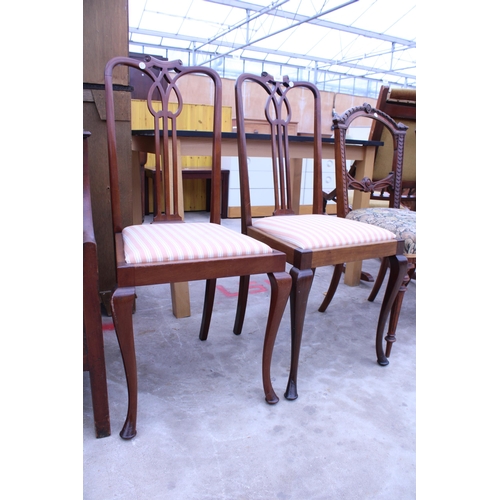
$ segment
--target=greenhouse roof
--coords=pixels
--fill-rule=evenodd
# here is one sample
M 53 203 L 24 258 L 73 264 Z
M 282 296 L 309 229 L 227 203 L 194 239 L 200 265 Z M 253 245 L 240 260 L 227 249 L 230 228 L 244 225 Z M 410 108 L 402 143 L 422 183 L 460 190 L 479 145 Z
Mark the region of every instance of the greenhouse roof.
M 129 48 L 131 52 L 182 60 L 184 64 L 212 66 L 222 77 L 233 78 L 243 72 L 260 73 L 264 71 L 274 75 L 288 75 L 291 79 L 313 81 L 320 89 L 375 97 L 382 84 L 401 87 L 416 87 L 416 0 L 404 0 L 267 0 L 186 0 L 177 2 L 160 0 L 129 0 Z

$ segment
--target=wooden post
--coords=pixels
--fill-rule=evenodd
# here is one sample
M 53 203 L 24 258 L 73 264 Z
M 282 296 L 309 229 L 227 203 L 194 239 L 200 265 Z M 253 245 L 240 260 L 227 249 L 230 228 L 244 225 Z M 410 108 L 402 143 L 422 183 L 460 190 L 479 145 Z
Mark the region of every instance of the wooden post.
M 361 179 L 365 177 L 372 178 L 375 158 L 375 146 L 370 146 L 365 148 L 365 155 L 363 161 L 356 161 L 356 179 Z M 346 263 L 344 280 L 344 284 L 351 286 L 358 286 L 360 282 L 362 267 L 362 261 L 358 261 Z M 363 193 L 355 189 L 353 200 L 353 209 L 362 208 L 366 208 L 369 206 L 370 198 L 370 193 Z

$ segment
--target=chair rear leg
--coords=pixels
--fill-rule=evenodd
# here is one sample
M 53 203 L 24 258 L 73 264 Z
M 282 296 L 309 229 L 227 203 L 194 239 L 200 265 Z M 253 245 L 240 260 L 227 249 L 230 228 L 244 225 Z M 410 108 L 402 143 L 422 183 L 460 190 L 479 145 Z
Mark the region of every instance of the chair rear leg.
M 135 296 L 135 289 L 132 287 L 117 288 L 113 294 L 111 300 L 112 313 L 116 335 L 117 335 L 124 366 L 127 384 L 128 396 L 128 407 L 127 416 L 120 435 L 123 439 L 132 439 L 136 434 L 137 404 L 137 371 L 135 349 L 133 333 L 133 322 L 132 318 Z
M 407 269 L 407 259 L 402 255 L 395 255 L 388 258 L 388 263 L 390 271 L 388 283 L 382 304 L 377 327 L 376 340 L 376 347 L 377 361 L 381 366 L 385 366 L 390 363 L 384 353 L 383 344 L 383 338 L 386 322 L 395 300 L 405 277 Z
M 384 257 L 382 260 L 377 277 L 371 292 L 368 298 L 368 301 L 374 301 L 382 285 L 389 265 L 388 262 L 388 257 Z
M 233 331 L 235 335 L 240 335 L 242 330 L 246 309 L 248 297 L 250 276 L 240 276 L 237 308 L 234 326 Z
M 337 289 L 343 270 L 344 264 L 339 264 L 334 266 L 334 271 L 330 285 L 325 297 L 321 305 L 318 310 L 320 312 L 325 312 L 333 297 Z
M 214 302 L 216 286 L 216 279 L 210 279 L 206 281 L 205 295 L 201 326 L 200 328 L 199 339 L 201 340 L 205 340 L 207 339 L 212 315 Z
M 290 295 L 291 335 L 291 364 L 288 384 L 285 393 L 285 399 L 293 400 L 298 397 L 297 388 L 297 377 L 300 349 L 306 309 L 308 298 L 314 275 L 313 269 L 300 270 L 294 267 L 289 271 L 292 278 L 292 287 Z
M 94 331 L 89 331 L 86 336 L 88 349 L 88 360 L 92 402 L 94 418 L 94 425 L 96 438 L 109 437 L 111 434 L 108 397 L 106 373 L 102 332 L 102 325 L 99 316 L 99 321 Z M 100 313 L 100 307 L 98 312 Z

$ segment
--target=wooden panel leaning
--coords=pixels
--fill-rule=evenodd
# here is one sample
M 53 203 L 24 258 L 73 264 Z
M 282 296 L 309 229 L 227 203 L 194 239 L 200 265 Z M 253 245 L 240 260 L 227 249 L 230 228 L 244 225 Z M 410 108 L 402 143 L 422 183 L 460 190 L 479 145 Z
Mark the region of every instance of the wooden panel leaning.
M 138 384 L 133 330 L 132 311 L 136 287 L 148 285 L 205 280 L 206 285 L 199 339 L 207 339 L 213 309 L 217 278 L 266 273 L 269 278 L 271 289 L 270 304 L 264 336 L 262 362 L 262 380 L 265 398 L 268 403 L 276 403 L 278 399 L 271 384 L 270 368 L 275 339 L 291 287 L 291 279 L 286 271 L 286 256 L 267 245 L 221 225 L 221 118 L 222 86 L 220 77 L 214 70 L 204 67 L 185 67 L 180 60 L 166 61 L 147 56 L 142 60 L 118 57 L 110 60 L 105 69 L 106 106 L 113 229 L 116 246 L 116 261 L 117 287 L 111 299 L 113 319 L 124 363 L 128 390 L 128 411 L 120 436 L 125 439 L 133 438 L 136 434 Z M 156 203 L 153 223 L 125 227 L 121 219 L 120 194 L 117 159 L 117 151 L 119 147 L 130 147 L 130 141 L 125 145 L 118 146 L 116 142 L 113 99 L 113 69 L 125 65 L 132 71 L 139 70 L 150 82 L 151 88 L 147 99 L 159 101 L 161 105 L 159 111 L 148 105 L 154 120 L 154 142 Z M 180 79 L 191 75 L 204 75 L 199 84 L 209 85 L 214 108 L 211 144 L 212 169 L 210 211 L 210 223 L 185 223 L 182 218 L 182 201 L 179 195 L 179 187 L 182 180 L 177 134 L 177 120 L 183 110 L 183 99 L 178 84 Z M 246 296 L 239 297 L 233 333 L 241 334 L 246 305 Z M 175 111 L 169 110 L 168 104 L 173 98 L 178 104 Z
M 389 231 L 346 219 L 323 214 L 321 182 L 322 178 L 321 101 L 320 93 L 315 85 L 309 82 L 291 82 L 287 76 L 276 79 L 264 72 L 262 76 L 243 74 L 236 80 L 235 89 L 241 201 L 243 232 L 285 253 L 291 267 L 292 286 L 290 302 L 291 322 L 291 366 L 288 384 L 285 394 L 286 399 L 297 399 L 297 371 L 307 303 L 316 267 L 342 264 L 347 261 L 381 257 L 387 257 L 390 269 L 389 283 L 383 301 L 376 330 L 376 353 L 379 364 L 386 364 L 383 348 L 383 332 L 391 308 L 404 277 L 407 261 L 403 255 L 403 242 L 399 240 Z M 244 90 L 245 85 L 252 85 L 263 93 L 262 118 L 266 119 L 271 137 L 269 142 L 270 178 L 274 185 L 275 207 L 274 216 L 252 219 L 248 168 L 247 139 L 244 126 L 248 106 L 245 107 Z M 308 111 L 313 115 L 314 127 L 313 214 L 298 215 L 294 210 L 293 190 L 291 186 L 291 164 L 289 150 L 289 125 L 292 121 L 293 102 L 301 102 L 305 94 L 312 95 L 313 101 Z M 240 282 L 240 294 L 248 287 L 248 278 Z
M 106 437 L 111 434 L 104 351 L 101 312 L 101 303 L 99 295 L 99 287 L 97 249 L 94 233 L 92 214 L 89 174 L 87 141 L 90 133 L 84 131 L 83 138 L 83 370 L 89 372 L 96 438 Z
M 402 178 L 401 204 L 416 212 L 416 89 L 392 88 L 382 85 L 375 108 L 387 114 L 394 120 L 406 126 L 407 130 L 405 138 Z M 374 164 L 373 180 L 379 180 L 386 176 L 392 160 L 392 151 L 390 147 L 380 147 L 377 151 Z M 374 140 L 379 140 L 390 144 L 391 136 L 387 128 L 377 121 L 373 121 L 369 137 Z M 386 191 L 381 190 L 371 193 L 371 200 L 387 200 L 390 194 Z

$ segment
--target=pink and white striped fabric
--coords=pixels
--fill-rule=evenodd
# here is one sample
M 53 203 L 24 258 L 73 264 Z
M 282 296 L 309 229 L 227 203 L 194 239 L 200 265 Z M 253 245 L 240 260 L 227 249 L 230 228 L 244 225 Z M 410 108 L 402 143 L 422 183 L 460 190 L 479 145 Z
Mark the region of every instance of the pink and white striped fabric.
M 281 239 L 301 249 L 315 249 L 372 243 L 391 240 L 395 239 L 395 235 L 390 231 L 372 225 L 333 216 L 314 214 L 306 215 L 266 217 L 252 222 L 253 227 L 257 228 L 273 236 Z
M 125 261 L 130 264 L 193 260 L 248 255 L 269 254 L 273 252 L 272 248 L 267 245 L 247 236 L 219 225 L 210 223 L 169 223 L 163 224 L 138 225 L 126 227 L 122 232 L 124 244 Z

